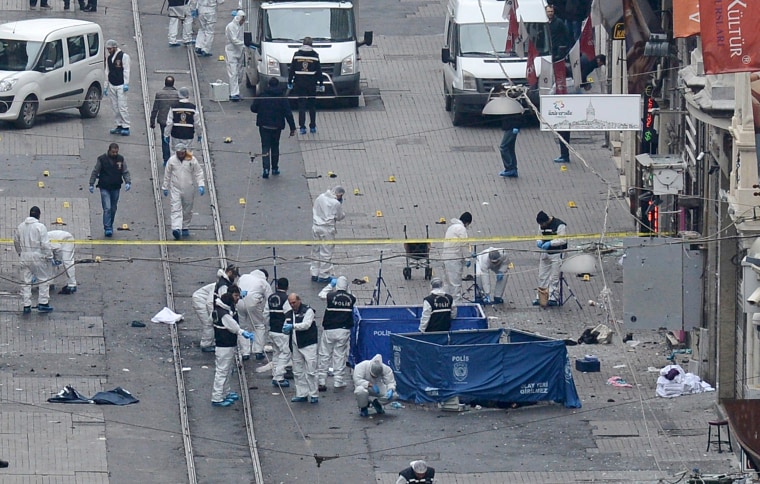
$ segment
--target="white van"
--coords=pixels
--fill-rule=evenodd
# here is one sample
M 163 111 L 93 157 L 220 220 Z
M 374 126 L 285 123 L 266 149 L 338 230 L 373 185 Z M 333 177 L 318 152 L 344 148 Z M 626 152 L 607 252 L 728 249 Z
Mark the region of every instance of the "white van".
M 0 120 L 14 121 L 19 128 L 30 128 L 34 125 L 37 115 L 76 107 L 83 118 L 95 118 L 99 112 L 104 80 L 104 43 L 100 26 L 95 23 L 77 20 L 52 18 L 18 21 L 0 25 Z
M 444 33 L 445 44 L 441 53 L 445 102 L 445 110 L 449 111 L 453 125 L 457 126 L 463 124 L 468 114 L 480 114 L 492 89 L 508 82 L 502 68 L 515 85 L 527 86 L 526 74 L 527 58 L 519 56 L 514 52 L 505 52 L 508 28 L 508 21 L 502 17 L 505 0 L 448 0 Z M 551 61 L 550 34 L 543 0 L 520 0 L 517 15 L 524 22 L 526 29 L 538 52 L 535 64 L 536 72 L 540 72 L 541 57 Z M 539 105 L 537 90 L 529 93 L 534 104 Z

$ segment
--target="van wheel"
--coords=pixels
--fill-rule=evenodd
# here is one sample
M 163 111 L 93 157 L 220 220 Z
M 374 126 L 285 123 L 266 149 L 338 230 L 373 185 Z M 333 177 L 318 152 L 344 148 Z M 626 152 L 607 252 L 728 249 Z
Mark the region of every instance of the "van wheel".
M 444 94 L 445 104 L 445 111 L 447 112 L 451 112 L 452 98 L 450 95 L 446 94 Z
M 28 96 L 24 101 L 21 106 L 20 112 L 15 124 L 18 128 L 27 129 L 32 128 L 35 122 L 38 108 L 38 101 L 32 96 Z
M 101 91 L 97 85 L 94 84 L 89 87 L 82 105 L 79 109 L 82 118 L 95 118 L 99 112 L 101 101 Z
M 358 108 L 359 106 L 359 96 L 349 96 L 345 98 L 344 102 L 346 107 L 351 108 Z
M 451 104 L 450 115 L 453 126 L 460 126 L 465 124 L 466 115 L 462 112 L 458 102 L 457 103 L 456 97 L 452 96 L 451 99 Z

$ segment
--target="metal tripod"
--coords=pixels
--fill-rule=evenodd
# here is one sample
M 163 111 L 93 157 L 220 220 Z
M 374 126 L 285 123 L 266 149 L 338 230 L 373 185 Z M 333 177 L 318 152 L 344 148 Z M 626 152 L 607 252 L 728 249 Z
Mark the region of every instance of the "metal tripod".
M 389 300 L 395 305 L 395 301 L 392 296 L 390 291 L 382 276 L 383 252 L 382 250 L 380 254 L 378 274 L 371 301 L 370 300 L 370 305 L 380 305 L 380 298 L 384 288 L 386 293 L 384 304 L 387 305 Z
M 583 309 L 582 305 L 570 287 L 564 275 L 564 272 L 560 272 L 559 279 L 559 294 L 558 305 L 562 306 L 570 299 L 574 299 L 578 305 L 579 309 Z M 565 296 L 565 292 L 567 292 L 567 296 Z

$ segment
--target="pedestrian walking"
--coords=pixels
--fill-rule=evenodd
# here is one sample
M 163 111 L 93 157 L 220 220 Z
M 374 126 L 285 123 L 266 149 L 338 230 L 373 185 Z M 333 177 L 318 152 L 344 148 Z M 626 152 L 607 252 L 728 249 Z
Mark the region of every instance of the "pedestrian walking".
M 130 136 L 130 125 L 127 100 L 127 93 L 129 89 L 130 65 L 130 56 L 121 50 L 115 40 L 109 38 L 105 45 L 108 54 L 106 60 L 106 84 L 104 92 L 104 96 L 110 97 L 111 104 L 115 119 L 115 127 L 109 131 L 112 134 L 119 134 L 123 136 Z
M 32 284 L 37 284 L 38 290 L 38 312 L 48 313 L 54 310 L 49 304 L 49 290 L 53 257 L 50 241 L 46 227 L 40 222 L 41 210 L 36 206 L 32 206 L 29 212 L 29 216 L 18 227 L 14 235 L 14 247 L 21 260 L 21 273 L 23 280 L 21 287 L 21 292 L 23 303 L 23 314 L 31 313 Z
M 327 294 L 327 303 L 323 318 L 321 336 L 319 346 L 318 385 L 318 391 L 326 391 L 326 381 L 329 369 L 332 368 L 333 374 L 333 385 L 335 389 L 346 388 L 346 363 L 349 351 L 351 329 L 354 325 L 353 316 L 353 309 L 357 299 L 348 290 L 348 279 L 344 276 L 340 276 L 337 280 L 335 290 Z
M 76 246 L 74 242 L 74 238 L 72 234 L 63 230 L 53 230 L 48 232 L 48 236 L 51 242 L 51 248 L 53 255 L 53 267 L 59 267 L 63 266 L 67 279 L 67 284 L 57 293 L 65 295 L 69 295 L 77 292 L 77 285 L 75 271 L 75 260 Z
M 502 249 L 490 247 L 478 255 L 477 259 L 476 276 L 478 284 L 483 294 L 483 304 L 503 304 L 503 298 L 508 278 L 508 273 L 511 263 L 506 249 Z M 495 274 L 496 283 L 492 292 L 491 277 L 491 273 Z
M 194 6 L 195 0 L 168 0 L 168 14 L 169 18 L 168 35 L 169 46 L 173 47 L 177 47 L 181 45 L 177 40 L 178 32 L 181 23 L 182 39 L 182 43 L 188 45 L 192 43 L 193 23 L 192 11 L 194 10 Z
M 171 150 L 169 140 L 165 135 L 169 112 L 172 106 L 181 99 L 177 90 L 174 86 L 175 80 L 173 76 L 166 76 L 163 89 L 157 92 L 154 99 L 150 116 L 150 126 L 153 130 L 158 122 L 159 125 L 162 148 L 163 165 L 165 166 L 171 154 Z
M 509 115 L 502 116 L 501 122 L 501 126 L 504 133 L 499 148 L 504 170 L 498 174 L 502 177 L 518 177 L 518 162 L 516 152 L 516 141 L 521 127 L 523 123 L 523 114 Z
M 286 313 L 291 310 L 288 301 L 287 291 L 289 286 L 289 282 L 287 278 L 278 278 L 274 293 L 270 295 L 267 301 L 267 307 L 265 311 L 265 317 L 268 317 L 269 323 L 269 336 L 272 342 L 273 353 L 271 362 L 272 368 L 272 385 L 281 388 L 289 387 L 290 383 L 285 378 L 287 366 L 291 364 L 291 360 L 292 356 L 290 348 L 290 339 L 289 335 L 284 333 L 283 328 L 286 321 Z
M 396 384 L 392 369 L 387 365 L 382 362 L 382 356 L 377 354 L 370 360 L 366 360 L 359 363 L 354 367 L 353 379 L 355 388 L 354 392 L 357 404 L 360 410 L 360 416 L 365 417 L 369 416 L 368 408 L 371 402 L 374 409 L 377 414 L 385 414 L 383 403 L 387 403 L 396 398 Z
M 199 29 L 196 38 L 195 53 L 201 56 L 206 57 L 212 55 L 212 48 L 214 37 L 214 28 L 217 21 L 217 7 L 225 2 L 223 0 L 197 0 L 197 15 L 199 19 Z
M 532 305 L 551 306 L 558 306 L 560 265 L 563 251 L 567 249 L 567 228 L 565 222 L 540 210 L 536 217 L 536 221 L 539 225 L 541 239 L 537 240 L 537 246 L 541 251 L 539 258 L 538 281 L 538 293 Z
M 256 338 L 253 344 L 245 344 L 243 355 L 250 355 L 252 350 L 257 361 L 265 359 L 264 348 L 269 338 L 268 321 L 265 317 L 265 313 L 267 302 L 273 291 L 268 279 L 268 272 L 263 269 L 256 269 L 247 274 L 243 274 L 237 283 L 241 290 L 242 299 L 238 306 L 243 319 L 248 321 L 252 328 Z
M 318 331 L 314 310 L 302 302 L 300 296 L 292 292 L 288 297 L 288 303 L 291 309 L 285 314 L 286 322 L 283 326 L 283 333 L 290 334 L 290 347 L 292 354 L 294 381 L 296 388 L 296 394 L 290 402 L 304 402 L 308 401 L 313 404 L 318 403 L 317 362 L 317 353 Z
M 443 288 L 443 281 L 436 277 L 431 280 L 431 293 L 423 299 L 423 307 L 419 327 L 419 332 L 448 332 L 451 328 L 453 297 L 445 292 Z
M 202 352 L 213 352 L 215 348 L 214 331 L 211 315 L 213 307 L 214 295 L 214 289 L 217 283 L 210 283 L 194 291 L 192 297 L 192 307 L 201 323 L 202 332 L 201 333 L 200 347 Z
M 229 80 L 230 94 L 229 99 L 233 102 L 240 102 L 240 83 L 243 77 L 244 59 L 244 31 L 243 24 L 246 18 L 244 10 L 237 10 L 233 18 L 225 28 L 225 35 L 226 39 L 225 50 L 225 61 Z
M 250 108 L 252 112 L 257 113 L 256 125 L 258 126 L 261 141 L 262 151 L 263 178 L 269 178 L 270 168 L 272 175 L 280 175 L 279 162 L 281 132 L 285 127 L 286 121 L 290 128 L 290 137 L 295 135 L 296 127 L 289 102 L 283 95 L 283 91 L 277 78 L 273 77 L 269 80 L 267 89 L 259 96 L 255 98 Z
M 234 306 L 239 301 L 240 293 L 238 287 L 232 286 L 229 291 L 216 301 L 212 317 L 214 323 L 215 345 L 215 373 L 211 401 L 213 406 L 220 407 L 228 407 L 239 399 L 239 395 L 231 391 L 230 378 L 234 366 L 234 358 L 238 334 L 250 340 L 254 338 L 253 333 L 242 330 L 238 323 L 238 314 Z
M 172 237 L 176 240 L 190 235 L 189 228 L 192 218 L 192 211 L 196 186 L 200 196 L 205 195 L 205 179 L 203 171 L 197 159 L 189 152 L 184 144 L 178 143 L 175 148 L 175 154 L 167 162 L 162 185 L 163 196 L 169 196 L 170 192 Z
M 312 281 L 321 282 L 329 282 L 332 277 L 333 266 L 332 261 L 334 249 L 334 241 L 337 233 L 336 222 L 344 219 L 345 215 L 342 209 L 343 198 L 346 190 L 339 185 L 319 195 L 315 200 L 313 207 L 313 225 L 312 229 L 313 239 L 322 243 L 313 245 L 311 251 L 311 260 L 310 271 Z
M 100 190 L 103 213 L 103 225 L 105 237 L 113 236 L 113 225 L 118 206 L 122 181 L 124 182 L 125 191 L 129 191 L 131 187 L 131 177 L 123 156 L 119 154 L 119 145 L 115 143 L 110 143 L 107 153 L 99 156 L 91 173 L 89 181 L 89 193 L 94 193 L 96 179 L 97 186 Z
M 413 483 L 426 484 L 431 484 L 436 481 L 434 480 L 435 473 L 435 469 L 428 466 L 426 462 L 422 460 L 418 460 L 410 462 L 410 466 L 399 472 L 399 476 L 397 479 L 395 484 L 409 484 Z
M 163 143 L 169 143 L 169 137 L 176 152 L 178 144 L 183 144 L 187 150 L 192 150 L 194 138 L 200 143 L 202 140 L 200 118 L 196 104 L 190 101 L 190 89 L 186 87 L 180 87 L 178 91 L 179 100 L 172 105 L 169 110 L 166 117 L 166 125 L 163 132 Z
M 310 133 L 316 133 L 316 96 L 318 84 L 320 90 L 324 90 L 323 77 L 319 56 L 312 46 L 313 42 L 311 37 L 304 37 L 302 46 L 295 53 L 289 68 L 288 87 L 293 95 L 298 96 L 299 122 L 300 134 L 306 134 L 305 120 L 307 108 L 309 113 L 310 127 Z
M 47 1 L 43 0 L 40 4 L 40 10 L 44 9 L 48 10 L 53 8 L 51 7 Z M 37 0 L 30 0 L 30 8 L 31 10 L 35 10 L 37 6 Z
M 472 221 L 472 216 L 469 212 L 465 212 L 458 218 L 451 219 L 445 235 L 442 254 L 444 269 L 445 292 L 453 296 L 453 304 L 458 305 L 463 302 L 462 281 L 465 267 L 470 267 L 471 263 L 470 258 L 471 252 L 469 243 L 460 239 L 468 239 L 467 229 Z

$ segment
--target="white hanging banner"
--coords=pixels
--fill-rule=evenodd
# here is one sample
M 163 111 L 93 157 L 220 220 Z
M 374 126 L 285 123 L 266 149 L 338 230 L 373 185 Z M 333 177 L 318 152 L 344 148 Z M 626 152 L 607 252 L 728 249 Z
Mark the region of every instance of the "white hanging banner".
M 541 125 L 541 131 L 550 131 L 549 127 L 559 131 L 634 131 L 642 129 L 641 95 L 622 95 L 606 94 L 594 95 L 566 94 L 564 95 L 542 95 L 540 111 L 544 121 Z

